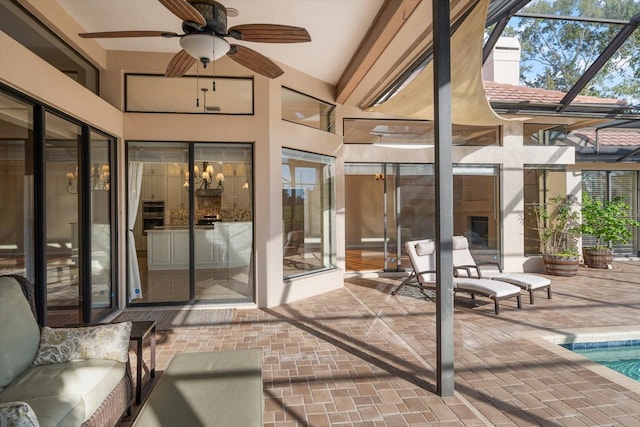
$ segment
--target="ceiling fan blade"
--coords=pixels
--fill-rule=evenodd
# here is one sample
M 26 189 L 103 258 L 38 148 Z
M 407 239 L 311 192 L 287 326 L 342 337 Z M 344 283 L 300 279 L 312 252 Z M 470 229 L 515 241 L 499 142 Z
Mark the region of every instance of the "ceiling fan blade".
M 271 60 L 256 51 L 241 45 L 231 45 L 231 48 L 227 55 L 236 62 L 260 74 L 269 78 L 274 78 L 278 77 L 284 73 L 282 69 Z
M 178 36 L 178 34 L 173 32 L 161 31 L 107 31 L 105 32 L 101 32 L 83 33 L 79 34 L 80 37 L 87 38 L 108 38 L 131 37 L 155 37 L 160 36 L 169 38 Z
M 202 27 L 206 26 L 206 21 L 200 12 L 185 0 L 158 0 L 161 4 L 176 16 L 184 21 L 191 22 L 195 23 Z
M 185 50 L 181 50 L 172 58 L 167 67 L 165 74 L 166 77 L 179 77 L 185 74 L 193 65 L 196 61 L 196 59 L 189 55 Z
M 307 42 L 311 41 L 311 37 L 305 28 L 284 25 L 270 24 L 246 24 L 232 27 L 228 30 L 229 36 L 241 40 L 254 42 L 277 43 L 292 43 Z

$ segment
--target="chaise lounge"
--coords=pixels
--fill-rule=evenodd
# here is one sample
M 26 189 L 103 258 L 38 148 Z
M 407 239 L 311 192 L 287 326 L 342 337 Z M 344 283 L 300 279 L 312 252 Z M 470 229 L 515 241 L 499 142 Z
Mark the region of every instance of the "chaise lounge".
M 467 277 L 486 278 L 508 283 L 519 287 L 528 292 L 530 297 L 530 304 L 534 304 L 534 291 L 547 289 L 548 299 L 551 299 L 551 281 L 547 278 L 531 274 L 519 273 L 503 273 L 499 263 L 491 262 L 476 263 L 470 251 L 467 238 L 463 236 L 453 236 L 453 259 L 454 271 L 459 278 L 462 273 Z M 482 272 L 481 267 L 486 265 L 493 265 L 495 268 L 493 272 Z
M 415 286 L 422 290 L 429 289 L 435 290 L 435 241 L 428 239 L 423 240 L 406 242 L 405 247 L 410 259 L 413 269 L 411 275 L 406 279 L 395 289 L 390 293 L 395 296 L 401 288 L 407 285 Z M 518 308 L 521 308 L 520 288 L 507 283 L 485 279 L 458 277 L 454 277 L 453 282 L 454 292 L 464 292 L 470 294 L 473 299 L 477 295 L 486 296 L 494 301 L 494 311 L 497 316 L 499 313 L 499 302 L 504 299 L 516 298 Z

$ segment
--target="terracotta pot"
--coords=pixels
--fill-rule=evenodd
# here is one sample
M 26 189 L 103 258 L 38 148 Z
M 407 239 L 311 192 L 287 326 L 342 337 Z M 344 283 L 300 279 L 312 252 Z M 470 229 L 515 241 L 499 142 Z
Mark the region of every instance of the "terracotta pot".
M 613 260 L 611 248 L 583 248 L 583 254 L 584 262 L 588 267 L 593 268 L 608 269 L 611 264 Z
M 543 256 L 543 260 L 547 274 L 553 275 L 570 277 L 571 276 L 575 276 L 577 273 L 579 262 L 579 256 L 565 256 L 545 254 Z

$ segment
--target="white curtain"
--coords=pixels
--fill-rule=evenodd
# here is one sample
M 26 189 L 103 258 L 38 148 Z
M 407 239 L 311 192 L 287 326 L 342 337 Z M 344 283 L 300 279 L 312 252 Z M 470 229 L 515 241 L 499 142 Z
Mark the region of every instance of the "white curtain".
M 141 281 L 133 230 L 136 220 L 140 198 L 142 180 L 143 166 L 143 162 L 129 162 L 128 173 L 129 180 L 128 199 L 128 213 L 127 217 L 128 227 L 128 262 L 129 266 L 127 283 L 128 285 L 129 301 L 140 298 L 142 298 Z

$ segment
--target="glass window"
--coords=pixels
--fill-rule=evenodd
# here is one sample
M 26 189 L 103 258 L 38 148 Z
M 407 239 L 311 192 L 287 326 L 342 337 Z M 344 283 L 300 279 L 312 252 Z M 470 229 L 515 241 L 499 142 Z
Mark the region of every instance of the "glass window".
M 537 228 L 537 220 L 533 208 L 534 204 L 539 203 L 546 203 L 557 196 L 566 196 L 566 173 L 563 165 L 553 169 L 547 166 L 530 165 L 525 167 L 523 175 L 524 179 L 523 183 L 524 211 L 524 255 L 539 255 L 541 252 L 539 236 Z
M 81 322 L 81 292 L 79 278 L 79 269 L 81 248 L 79 223 L 79 194 L 81 190 L 78 180 L 78 162 L 82 131 L 81 126 L 51 113 L 46 113 L 45 120 L 45 135 L 46 207 L 46 253 L 47 275 L 46 279 L 47 295 L 47 325 L 58 325 Z
M 524 145 L 543 145 L 562 146 L 566 145 L 566 139 L 568 132 L 568 128 L 564 125 L 544 124 L 528 123 L 523 124 L 523 140 Z
M 112 165 L 115 163 L 112 156 L 115 140 L 95 131 L 91 131 L 89 148 L 90 168 L 89 174 L 91 221 L 90 227 L 91 233 L 91 275 L 92 311 L 91 318 L 94 322 L 111 309 L 115 307 L 116 287 L 112 279 L 112 244 L 114 231 L 111 217 L 112 207 L 111 174 Z
M 169 78 L 158 75 L 148 75 L 126 74 L 126 87 L 125 112 L 161 112 L 184 113 L 219 114 L 253 115 L 253 79 L 249 78 L 216 77 L 214 81 L 211 77 L 204 77 L 184 76 L 180 78 Z
M 335 132 L 335 105 L 328 103 L 285 87 L 282 87 L 282 120 L 291 122 L 311 127 L 329 132 Z
M 335 245 L 335 158 L 331 157 L 283 148 L 282 160 L 283 245 L 284 279 L 335 267 L 336 258 Z
M 635 171 L 582 171 L 582 193 L 588 193 L 594 200 L 601 201 L 606 201 L 618 196 L 622 196 L 631 207 L 630 217 L 636 218 L 638 211 L 638 173 Z M 613 246 L 614 253 L 618 256 L 624 255 L 631 256 L 637 256 L 638 252 L 638 232 L 637 228 L 631 227 L 634 237 L 626 244 L 618 244 Z M 582 235 L 582 247 L 595 245 L 595 240 L 594 236 Z
M 98 94 L 98 69 L 64 42 L 15 2 L 3 0 L 0 4 L 0 30 L 6 33 L 35 54 L 66 75 L 93 92 Z
M 34 281 L 34 196 L 34 173 L 32 160 L 33 140 L 33 119 L 32 106 L 0 92 L 0 198 L 2 205 L 0 212 L 0 274 L 21 274 Z

